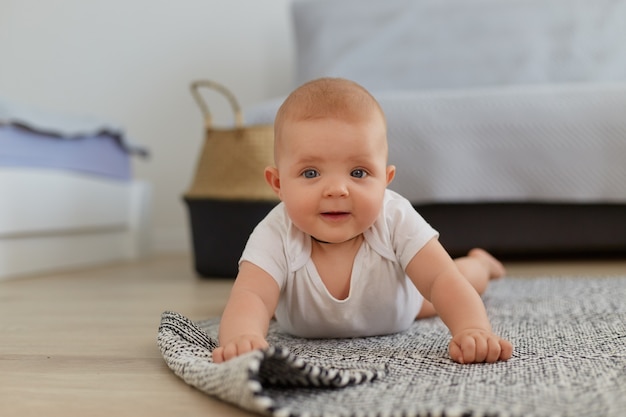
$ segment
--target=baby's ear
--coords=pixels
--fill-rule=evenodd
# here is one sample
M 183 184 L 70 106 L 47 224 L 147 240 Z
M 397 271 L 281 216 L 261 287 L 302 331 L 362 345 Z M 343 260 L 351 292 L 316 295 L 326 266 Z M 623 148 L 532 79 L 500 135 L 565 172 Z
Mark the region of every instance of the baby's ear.
M 393 165 L 388 165 L 386 169 L 386 175 L 387 185 L 388 185 L 392 182 L 395 177 L 396 171 L 396 167 Z
M 280 182 L 278 169 L 275 167 L 267 167 L 264 172 L 266 181 L 272 188 L 276 194 L 280 197 Z

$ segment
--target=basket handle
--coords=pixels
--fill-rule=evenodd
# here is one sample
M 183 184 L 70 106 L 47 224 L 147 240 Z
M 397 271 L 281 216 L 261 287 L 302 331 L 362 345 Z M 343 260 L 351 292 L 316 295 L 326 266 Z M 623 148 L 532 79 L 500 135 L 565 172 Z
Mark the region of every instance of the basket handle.
M 202 86 L 217 91 L 226 97 L 230 103 L 232 109 L 234 113 L 236 128 L 243 128 L 243 117 L 241 109 L 235 97 L 230 90 L 218 83 L 207 80 L 198 80 L 191 83 L 190 88 L 192 95 L 200 108 L 204 116 L 205 126 L 206 130 L 211 129 L 212 125 L 212 116 L 206 103 L 199 91 Z

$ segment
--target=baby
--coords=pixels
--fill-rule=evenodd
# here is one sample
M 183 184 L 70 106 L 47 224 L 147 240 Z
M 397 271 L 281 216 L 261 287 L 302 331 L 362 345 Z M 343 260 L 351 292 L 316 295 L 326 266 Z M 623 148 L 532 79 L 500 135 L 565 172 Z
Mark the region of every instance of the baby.
M 513 348 L 510 342 L 493 333 L 480 295 L 486 288 L 490 279 L 501 277 L 505 273 L 503 265 L 484 250 L 474 249 L 465 257 L 453 261 L 438 240 L 438 234 L 414 209 L 408 200 L 386 188 L 396 175 L 395 167 L 387 164 L 386 119 L 378 103 L 362 86 L 344 79 L 324 78 L 306 83 L 290 94 L 278 111 L 275 121 L 275 166 L 266 168 L 264 177 L 281 201 L 253 231 L 240 260 L 239 272 L 221 320 L 218 347 L 213 352 L 213 361 L 219 363 L 250 351 L 267 347 L 266 335 L 273 316 L 284 331 L 297 336 L 309 338 L 362 337 L 389 334 L 406 330 L 415 319 L 439 315 L 452 334 L 449 350 L 450 357 L 459 363 L 492 362 L 510 359 Z

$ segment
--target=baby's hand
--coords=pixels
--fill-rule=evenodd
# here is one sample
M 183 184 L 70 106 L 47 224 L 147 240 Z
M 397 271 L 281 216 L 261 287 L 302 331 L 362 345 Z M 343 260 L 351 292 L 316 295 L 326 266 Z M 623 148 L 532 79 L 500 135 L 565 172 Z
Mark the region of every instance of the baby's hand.
M 256 335 L 241 335 L 214 349 L 212 353 L 213 361 L 215 363 L 221 363 L 256 349 L 263 349 L 268 347 L 268 343 L 263 337 Z
M 499 360 L 506 361 L 512 356 L 513 348 L 511 343 L 486 330 L 476 329 L 471 329 L 462 332 L 454 336 L 449 345 L 449 351 L 451 358 L 455 361 L 463 364 L 470 363 L 478 363 L 485 362 L 492 363 Z

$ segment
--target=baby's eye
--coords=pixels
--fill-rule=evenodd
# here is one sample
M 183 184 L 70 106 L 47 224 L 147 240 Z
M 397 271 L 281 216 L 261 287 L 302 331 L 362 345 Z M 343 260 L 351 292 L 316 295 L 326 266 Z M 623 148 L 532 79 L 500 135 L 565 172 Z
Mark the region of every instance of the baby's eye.
M 319 172 L 313 169 L 306 169 L 302 174 L 303 177 L 308 178 L 315 178 L 319 176 Z
M 356 169 L 351 172 L 351 176 L 357 178 L 364 178 L 368 175 L 366 171 L 363 169 Z

